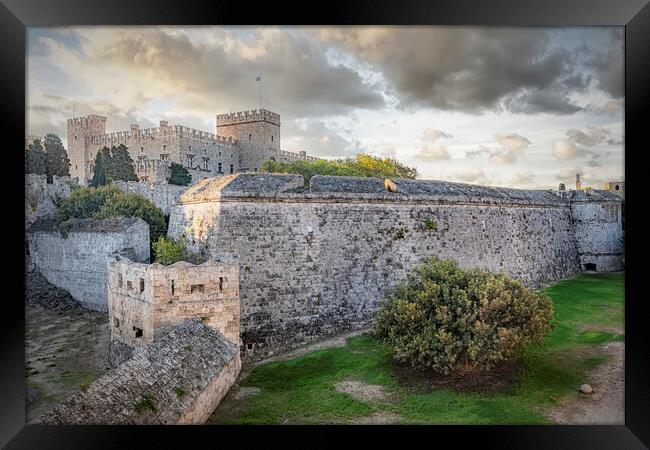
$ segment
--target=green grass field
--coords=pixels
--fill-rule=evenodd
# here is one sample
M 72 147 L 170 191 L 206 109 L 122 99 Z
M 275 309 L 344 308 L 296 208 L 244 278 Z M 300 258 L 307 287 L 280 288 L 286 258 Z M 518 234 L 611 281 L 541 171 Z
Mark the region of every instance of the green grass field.
M 227 396 L 207 423 L 226 424 L 268 424 L 291 423 L 311 424 L 348 423 L 371 414 L 389 414 L 405 424 L 519 424 L 550 423 L 543 413 L 583 383 L 586 371 L 606 361 L 597 346 L 609 341 L 622 340 L 624 293 L 624 277 L 622 273 L 610 274 L 585 274 L 556 283 L 545 290 L 554 300 L 554 328 L 542 345 L 528 348 L 523 358 L 523 368 L 504 392 L 493 394 L 459 393 L 449 389 L 423 390 L 398 380 L 395 367 L 385 347 L 370 336 L 365 335 L 348 339 L 346 347 L 321 350 L 287 361 L 275 362 L 258 366 L 240 385 L 261 388 L 260 394 L 239 399 Z M 341 380 L 356 380 L 369 384 L 383 386 L 388 395 L 385 400 L 364 402 L 336 390 L 334 385 Z

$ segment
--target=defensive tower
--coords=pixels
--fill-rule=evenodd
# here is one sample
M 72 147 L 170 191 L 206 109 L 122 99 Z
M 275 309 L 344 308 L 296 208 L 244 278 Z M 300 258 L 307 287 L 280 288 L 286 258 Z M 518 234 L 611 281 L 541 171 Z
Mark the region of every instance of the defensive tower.
M 243 151 L 240 154 L 239 166 L 241 171 L 257 171 L 264 162 L 269 159 L 277 160 L 280 152 L 280 115 L 265 109 L 242 111 L 226 114 L 217 114 L 216 119 L 216 134 L 236 140 Z
M 67 141 L 69 158 L 71 162 L 70 173 L 72 177 L 77 177 L 81 182 L 92 177 L 92 166 L 95 155 L 90 154 L 89 138 L 93 136 L 101 135 L 105 134 L 107 117 L 92 114 L 88 116 L 68 119 L 67 124 Z

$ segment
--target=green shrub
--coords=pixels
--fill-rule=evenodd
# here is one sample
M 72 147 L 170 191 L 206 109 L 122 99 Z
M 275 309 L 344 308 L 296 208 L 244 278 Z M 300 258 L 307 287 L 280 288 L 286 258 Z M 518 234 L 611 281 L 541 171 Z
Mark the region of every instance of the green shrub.
M 309 185 L 310 178 L 315 175 L 348 176 L 366 177 L 415 179 L 417 175 L 417 170 L 402 164 L 393 158 L 385 158 L 364 154 L 359 154 L 354 157 L 334 160 L 319 160 L 315 161 L 299 160 L 292 162 L 278 162 L 270 160 L 265 162 L 260 168 L 260 172 L 302 174 L 306 185 Z
M 164 215 L 161 209 L 144 197 L 135 193 L 122 193 L 107 200 L 93 216 L 97 219 L 122 217 L 124 218 L 137 217 L 142 219 L 149 224 L 150 230 L 150 238 L 152 242 L 156 242 L 158 238 L 166 233 L 166 224 Z
M 149 224 L 151 241 L 155 242 L 158 238 L 166 233 L 165 217 L 161 209 L 141 195 L 133 193 L 125 193 L 113 186 L 109 185 L 96 188 L 90 187 L 77 189 L 66 199 L 59 204 L 59 211 L 62 221 L 71 218 L 91 218 L 95 219 L 114 218 L 128 218 L 135 217 L 140 218 Z
M 184 240 L 177 241 L 161 236 L 153 245 L 153 250 L 155 258 L 155 262 L 165 265 L 169 265 L 185 259 L 185 244 Z
M 153 395 L 144 393 L 136 401 L 134 405 L 136 412 L 150 411 L 154 412 L 158 410 L 155 404 L 155 398 Z
M 424 222 L 425 228 L 428 230 L 436 231 L 437 229 L 437 223 L 435 219 L 431 218 L 427 218 Z
M 376 317 L 375 335 L 388 345 L 396 360 L 410 364 L 414 368 L 432 368 L 437 371 L 448 373 L 453 370 L 488 369 L 496 362 L 512 358 L 530 343 L 539 343 L 551 329 L 550 321 L 553 313 L 552 301 L 546 295 L 529 289 L 520 282 L 500 273 L 493 273 L 481 270 L 461 270 L 455 262 L 433 259 L 428 263 L 418 267 L 408 276 L 407 280 L 389 292 Z

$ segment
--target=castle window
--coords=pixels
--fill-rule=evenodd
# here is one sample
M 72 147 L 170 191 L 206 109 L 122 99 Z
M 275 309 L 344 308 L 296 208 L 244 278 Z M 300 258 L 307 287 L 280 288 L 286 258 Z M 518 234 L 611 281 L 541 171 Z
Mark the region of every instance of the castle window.
M 120 322 L 118 318 L 114 318 L 114 326 L 115 328 L 119 328 Z
M 223 277 L 219 277 L 219 290 L 222 291 L 223 291 Z
M 207 154 L 207 149 L 204 149 L 204 154 Z
M 175 287 L 174 280 L 171 280 L 171 294 L 174 295 L 175 295 Z
M 140 150 L 142 153 L 144 149 L 142 146 Z
M 166 148 L 166 145 L 163 145 L 163 149 L 165 152 Z
M 273 142 L 274 138 L 273 134 L 272 136 L 271 134 L 271 142 Z
M 218 172 L 221 173 L 222 173 L 222 164 L 220 161 L 218 164 Z
M 209 160 L 208 158 L 203 158 L 203 168 L 204 170 L 208 170 Z
M 75 134 L 74 138 L 75 142 L 77 140 L 77 136 Z
M 615 185 L 615 190 L 619 190 L 619 185 Z
M 134 326 L 133 329 L 133 330 L 135 333 L 135 337 L 138 338 L 142 337 L 143 335 L 143 330 Z
M 139 280 L 140 293 L 144 292 L 145 284 L 144 280 L 145 279 L 141 278 Z
M 252 134 L 250 134 L 248 136 L 250 142 L 252 139 Z
M 234 168 L 233 164 L 230 164 L 230 172 L 231 174 L 234 173 Z
M 204 292 L 204 284 L 192 284 L 191 287 L 191 293 L 197 292 L 202 293 Z
M 127 289 L 130 289 L 128 290 L 132 289 L 133 285 L 132 287 L 132 283 L 131 281 L 127 281 Z
M 124 285 L 123 284 L 122 274 L 118 274 L 118 285 L 120 288 Z

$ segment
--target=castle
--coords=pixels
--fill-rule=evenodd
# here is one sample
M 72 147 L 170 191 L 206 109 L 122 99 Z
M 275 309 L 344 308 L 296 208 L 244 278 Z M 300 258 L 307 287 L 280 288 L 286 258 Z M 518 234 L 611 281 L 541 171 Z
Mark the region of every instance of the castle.
M 136 173 L 140 181 L 152 183 L 165 183 L 169 175 L 169 167 L 172 162 L 183 165 L 191 173 L 193 183 L 202 179 L 240 172 L 257 172 L 263 163 L 268 160 L 287 162 L 299 160 L 318 160 L 302 151 L 298 153 L 281 150 L 280 115 L 265 109 L 260 109 L 216 115 L 216 131 L 212 133 L 178 125 L 171 125 L 163 119 L 157 128 L 140 129 L 138 124 L 132 124 L 130 130 L 106 133 L 106 117 L 94 114 L 68 119 L 67 128 L 68 154 L 71 166 L 70 175 L 78 178 L 81 184 L 87 184 L 93 175 L 95 158 L 100 148 L 125 144 L 135 164 Z

